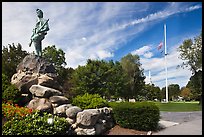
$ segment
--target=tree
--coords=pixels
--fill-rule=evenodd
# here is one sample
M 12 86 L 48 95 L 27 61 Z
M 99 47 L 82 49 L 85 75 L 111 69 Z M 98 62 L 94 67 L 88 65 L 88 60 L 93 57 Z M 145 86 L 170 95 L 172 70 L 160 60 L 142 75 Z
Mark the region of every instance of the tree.
M 194 41 L 190 39 L 184 40 L 183 44 L 179 46 L 180 56 L 181 59 L 186 61 L 181 65 L 182 67 L 186 66 L 190 66 L 191 71 L 194 76 L 192 76 L 193 78 L 191 79 L 194 79 L 189 81 L 194 81 L 189 83 L 191 83 L 190 86 L 192 90 L 194 90 L 193 94 L 196 93 L 198 93 L 200 100 L 200 104 L 202 104 L 202 77 L 199 76 L 201 72 L 202 75 L 202 32 L 200 35 L 194 38 Z
M 202 98 L 202 71 L 198 71 L 198 72 L 194 74 L 194 75 L 190 77 L 190 81 L 187 83 L 186 87 L 190 89 L 193 95 L 192 99 L 199 100 L 200 98 L 200 101 L 203 101 L 201 100 Z M 203 102 L 201 102 L 199 102 L 201 103 Z
M 145 91 L 142 92 L 144 97 L 148 100 L 152 100 L 153 101 L 155 99 L 161 100 L 160 90 L 161 89 L 153 84 L 146 84 L 144 88 Z
M 72 68 L 65 68 L 64 74 L 62 74 L 67 76 L 64 80 L 63 84 L 62 88 L 63 86 L 63 92 L 64 96 L 69 97 L 67 98 L 71 98 L 77 95 L 73 92 L 72 92 L 71 88 L 73 87 L 72 77 L 71 77 L 74 71 L 74 69 Z
M 178 49 L 180 53 L 179 59 L 180 58 L 185 61 L 182 65 L 179 65 L 184 68 L 185 67 L 191 66 L 190 67 L 190 68 L 193 74 L 197 72 L 198 70 L 202 69 L 202 32 L 200 35 L 194 38 L 194 41 L 191 39 L 184 40 L 182 45 L 180 45 Z
M 43 57 L 47 59 L 50 63 L 52 63 L 55 67 L 59 76 L 58 77 L 59 80 L 58 80 L 61 85 L 62 86 L 67 76 L 65 65 L 66 65 L 65 58 L 65 54 L 63 50 L 61 49 L 60 49 L 56 50 L 58 49 L 54 46 L 56 45 L 51 45 L 53 46 L 47 46 L 47 47 L 43 49 Z
M 161 91 L 160 96 L 161 94 L 161 99 L 166 99 L 166 86 L 162 88 Z
M 126 86 L 126 82 L 124 78 L 124 74 L 122 72 L 122 68 L 119 63 L 115 63 L 112 61 L 106 62 L 102 60 L 101 61 L 97 60 L 89 60 L 91 59 L 87 60 L 87 64 L 84 66 L 80 66 L 76 69 L 75 70 L 72 76 L 73 86 L 72 90 L 74 90 L 77 94 L 82 95 L 86 93 L 93 94 L 98 94 L 107 98 L 109 98 L 112 96 L 123 96 L 123 90 L 124 92 Z
M 135 55 L 129 54 L 125 56 L 121 59 L 121 61 L 120 62 L 124 71 L 125 74 L 126 72 L 128 79 L 128 87 L 129 87 L 127 91 L 128 92 L 127 95 L 128 93 L 128 98 L 135 98 L 141 93 L 143 86 L 144 88 L 145 83 L 144 81 L 145 77 L 143 73 L 143 69 L 141 68 L 140 59 L 138 55 Z
M 168 96 L 170 100 L 174 100 L 176 98 L 180 95 L 180 86 L 177 84 L 171 84 L 169 85 L 168 86 Z M 163 87 L 161 91 L 161 95 L 162 99 L 166 99 L 166 87 L 167 86 Z
M 8 85 L 12 84 L 10 82 L 10 80 L 7 75 L 6 76 L 3 72 L 2 75 L 2 92 L 4 92 L 8 86 Z
M 185 87 L 183 89 L 182 87 L 181 94 L 181 95 L 184 99 L 185 100 L 190 100 L 192 95 L 191 90 L 189 88 Z
M 17 65 L 21 62 L 26 55 L 28 55 L 28 52 L 27 52 L 23 50 L 22 51 L 22 47 L 21 44 L 14 45 L 14 43 L 10 44 L 9 43 L 7 48 L 7 46 L 3 46 L 2 53 L 2 73 L 4 73 L 10 80 L 11 78 L 16 72 Z
M 128 86 L 128 78 L 126 73 L 123 73 L 123 69 L 121 64 L 119 63 L 121 62 L 116 61 L 114 65 L 113 61 L 108 62 L 111 64 L 112 73 L 113 75 L 111 76 L 111 80 L 113 84 L 114 82 L 113 86 L 114 85 L 116 90 L 111 90 L 111 93 L 110 91 L 109 96 L 113 95 L 117 98 L 121 97 L 122 98 L 127 98 L 128 96 L 127 92 Z
M 59 67 L 64 66 L 66 65 L 65 58 L 65 54 L 63 50 L 61 49 L 56 50 L 58 49 L 54 46 L 56 45 L 51 45 L 53 46 L 47 46 L 47 47 L 43 49 L 43 57 L 47 58 L 51 64 L 52 63 L 56 68 L 61 68 Z
M 168 87 L 169 97 L 172 101 L 173 100 L 179 96 L 180 94 L 180 86 L 177 84 L 170 84 Z

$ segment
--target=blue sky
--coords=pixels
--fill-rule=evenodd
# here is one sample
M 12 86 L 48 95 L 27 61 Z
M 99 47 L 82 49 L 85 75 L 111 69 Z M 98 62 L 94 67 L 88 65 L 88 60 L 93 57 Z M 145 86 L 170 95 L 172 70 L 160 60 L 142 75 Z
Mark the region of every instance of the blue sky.
M 28 47 L 32 30 L 35 25 L 36 19 L 35 9 L 40 8 L 44 13 L 44 18 L 49 19 L 50 30 L 43 41 L 43 48 L 49 45 L 54 45 L 58 48 L 61 48 L 66 54 L 67 67 L 75 68 L 79 65 L 85 65 L 88 58 L 89 59 L 99 59 L 119 61 L 121 58 L 129 53 L 140 55 L 140 61 L 146 77 L 145 81 L 148 82 L 149 69 L 151 72 L 151 79 L 153 83 L 161 88 L 165 86 L 165 73 L 164 56 L 160 52 L 164 50 L 164 46 L 158 52 L 157 47 L 161 41 L 164 41 L 164 24 L 166 24 L 167 30 L 167 50 L 168 54 L 167 58 L 168 76 L 168 84 L 179 84 L 181 87 L 186 85 L 192 73 L 188 69 L 176 68 L 176 66 L 183 62 L 178 58 L 179 54 L 177 50 L 178 46 L 182 44 L 183 40 L 196 37 L 200 34 L 202 27 L 202 2 L 126 2 L 79 2 L 77 3 L 71 2 L 10 2 L 2 2 L 2 47 L 12 43 L 21 43 L 23 47 L 23 50 L 30 52 L 34 51 L 34 47 Z

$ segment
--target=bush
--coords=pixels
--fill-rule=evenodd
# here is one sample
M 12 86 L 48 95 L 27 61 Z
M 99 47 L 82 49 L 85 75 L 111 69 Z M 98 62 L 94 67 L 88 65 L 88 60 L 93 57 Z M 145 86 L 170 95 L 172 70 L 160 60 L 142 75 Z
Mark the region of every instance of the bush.
M 2 90 L 4 91 L 10 83 L 9 79 L 3 72 L 2 74 Z
M 78 95 L 77 97 L 73 98 L 72 104 L 77 106 L 81 108 L 82 109 L 88 109 L 95 108 L 99 108 L 103 107 L 108 106 L 108 102 L 105 99 L 101 98 L 99 94 L 90 94 L 86 93 L 82 96 Z
M 19 98 L 21 94 L 20 91 L 14 86 L 16 85 L 12 85 L 9 80 L 7 76 L 4 74 L 2 74 L 2 88 L 3 92 L 2 95 L 2 99 L 5 100 L 9 101 L 9 100 L 16 103 L 18 102 L 18 96 Z
M 146 102 L 138 102 L 134 103 L 128 102 L 123 102 L 119 103 L 115 102 L 112 102 L 108 104 L 113 108 L 113 116 L 116 122 L 117 125 L 118 123 L 121 127 L 133 129 L 145 131 L 153 130 L 157 130 L 160 117 L 160 113 L 159 109 L 154 103 Z
M 8 87 L 3 91 L 2 98 L 5 100 L 11 101 L 15 103 L 18 103 L 18 99 L 21 95 L 20 91 L 13 85 L 8 85 Z
M 52 122 L 52 121 L 50 118 L 52 118 L 52 114 L 49 114 L 44 112 L 42 116 L 37 112 L 34 113 L 26 116 L 25 115 L 24 119 L 18 120 L 20 119 L 15 118 L 10 121 L 9 121 L 3 125 L 2 131 L 2 135 L 63 135 L 67 134 L 68 128 L 69 130 L 70 125 L 66 120 L 65 118 L 61 118 L 57 116 L 54 116 L 54 118 L 53 123 L 49 123 L 48 121 L 49 118 L 51 120 L 50 122 Z

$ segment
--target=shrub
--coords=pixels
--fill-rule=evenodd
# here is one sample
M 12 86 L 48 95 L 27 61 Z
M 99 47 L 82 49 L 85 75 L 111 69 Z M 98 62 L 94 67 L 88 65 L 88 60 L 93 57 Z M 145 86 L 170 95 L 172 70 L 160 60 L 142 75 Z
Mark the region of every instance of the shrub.
M 9 100 L 15 102 L 13 103 L 18 103 L 18 97 L 20 97 L 21 93 L 20 92 L 15 86 L 10 84 L 11 85 L 7 85 L 9 86 L 3 91 L 2 98 L 5 100 Z
M 86 93 L 82 96 L 78 95 L 77 97 L 73 98 L 72 104 L 77 106 L 81 108 L 82 109 L 88 109 L 95 108 L 99 108 L 103 107 L 108 106 L 108 102 L 105 99 L 101 98 L 99 94 L 90 94 Z
M 10 83 L 9 80 L 9 79 L 3 72 L 2 75 L 2 90 L 4 91 Z
M 2 91 L 3 89 L 2 98 L 4 100 L 11 100 L 13 102 L 17 103 L 18 101 L 18 96 L 19 98 L 21 94 L 20 91 L 14 86 L 16 85 L 12 85 L 9 80 L 7 76 L 4 74 L 2 74 Z
M 157 130 L 160 117 L 160 113 L 159 109 L 154 103 L 150 102 L 138 102 L 134 103 L 128 102 L 122 102 L 120 103 L 112 102 L 108 104 L 113 108 L 113 116 L 116 122 L 116 124 L 118 124 L 122 127 L 127 128 L 140 130 L 145 131 L 153 130 Z
M 27 114 L 31 114 L 32 113 L 32 109 L 27 108 L 25 107 L 21 107 L 16 104 L 15 105 L 15 106 L 12 104 L 8 102 L 7 103 L 3 103 L 2 106 L 2 115 L 8 120 L 10 120 L 14 118 L 15 117 L 20 119 L 21 118 L 27 115 Z
M 47 114 L 49 113 L 44 112 L 42 116 L 38 113 L 40 112 L 35 112 L 35 113 L 28 115 L 25 116 L 24 119 L 18 120 L 20 119 L 15 118 L 10 121 L 9 121 L 3 125 L 2 131 L 2 135 L 63 135 L 67 134 L 67 132 L 70 126 L 68 122 L 67 122 L 65 118 L 61 118 L 57 116 L 54 116 L 53 121 L 53 123 L 49 123 L 48 121 L 49 121 L 48 119 L 52 118 L 52 116 L 52 114 Z M 50 122 L 52 122 L 52 119 L 51 120 Z

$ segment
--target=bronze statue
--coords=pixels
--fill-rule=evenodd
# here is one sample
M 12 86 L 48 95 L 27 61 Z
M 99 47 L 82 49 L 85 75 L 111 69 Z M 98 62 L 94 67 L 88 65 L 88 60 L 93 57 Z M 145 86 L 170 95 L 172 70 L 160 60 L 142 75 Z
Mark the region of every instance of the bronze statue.
M 49 19 L 47 19 L 47 20 L 43 18 L 43 14 L 42 10 L 38 9 L 36 9 L 37 16 L 38 18 L 37 17 L 37 22 L 35 28 L 34 27 L 33 32 L 31 37 L 31 41 L 29 45 L 29 48 L 32 44 L 32 43 L 34 44 L 37 56 L 41 57 L 42 55 L 42 40 L 46 37 L 44 36 L 48 33 L 46 32 L 49 31 L 49 27 L 48 23 Z

